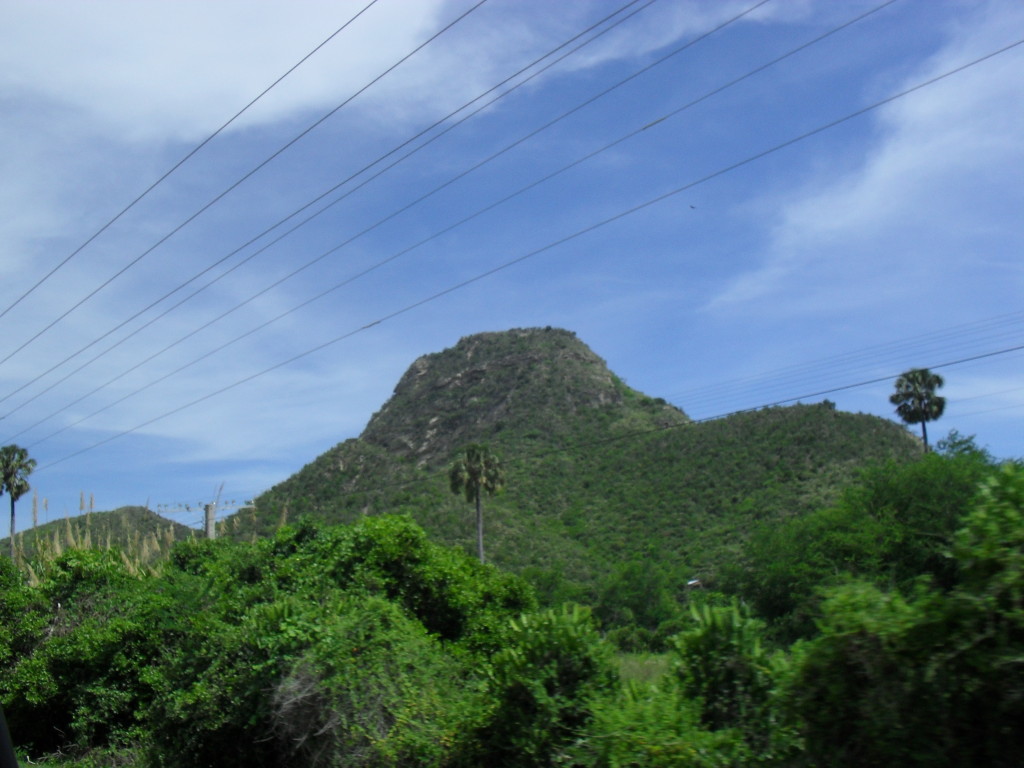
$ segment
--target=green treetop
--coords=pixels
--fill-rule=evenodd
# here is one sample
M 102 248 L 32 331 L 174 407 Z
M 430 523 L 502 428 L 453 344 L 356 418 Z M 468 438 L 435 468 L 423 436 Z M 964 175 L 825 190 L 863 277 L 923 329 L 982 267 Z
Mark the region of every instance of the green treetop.
M 895 383 L 895 391 L 890 397 L 890 402 L 896 406 L 896 413 L 907 424 L 921 424 L 924 447 L 928 450 L 926 423 L 941 418 L 945 407 L 945 398 L 936 394 L 936 390 L 944 385 L 943 378 L 927 369 L 910 369 L 898 377 Z
M 15 557 L 15 502 L 28 491 L 30 487 L 27 478 L 36 466 L 36 461 L 28 456 L 27 449 L 12 444 L 0 448 L 0 495 L 5 492 L 9 495 L 11 512 L 10 521 L 10 556 L 13 561 Z

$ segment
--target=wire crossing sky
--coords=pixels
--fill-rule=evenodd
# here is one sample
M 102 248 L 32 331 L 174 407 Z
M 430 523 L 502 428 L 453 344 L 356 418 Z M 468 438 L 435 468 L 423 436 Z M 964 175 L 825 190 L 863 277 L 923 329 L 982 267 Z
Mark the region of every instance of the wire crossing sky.
M 707 36 L 737 21 L 757 8 L 765 4 L 770 0 L 761 0 L 728 20 L 662 57 L 653 64 L 647 66 L 614 84 L 610 87 L 574 106 L 555 119 L 519 138 L 511 144 L 507 145 L 502 149 L 468 168 L 462 171 L 440 185 L 411 201 L 307 262 L 255 293 L 247 297 L 240 303 L 204 323 L 165 347 L 152 354 L 126 371 L 117 374 L 111 379 L 70 403 L 47 417 L 26 427 L 20 432 L 12 436 L 11 440 L 63 411 L 113 383 L 126 373 L 133 371 L 203 330 L 334 253 L 349 245 L 357 239 L 377 229 L 380 226 L 415 206 L 472 172 L 474 172 L 518 145 L 532 138 L 568 116 L 595 101 L 658 64 L 677 54 Z M 650 1 L 633 11 L 628 16 L 621 17 L 583 42 L 560 56 L 551 63 L 545 65 L 545 67 L 531 74 L 527 79 L 521 81 L 485 104 L 484 107 L 479 107 L 419 146 L 411 152 L 400 158 L 361 183 L 354 190 L 350 190 L 335 199 L 284 233 L 256 250 L 224 272 L 212 281 L 193 292 L 173 306 L 167 309 L 141 326 L 138 327 L 129 334 L 123 337 L 113 345 L 106 348 L 105 350 L 54 383 L 39 391 L 7 413 L 8 416 L 46 393 L 56 386 L 87 367 L 109 352 L 149 326 L 151 323 L 158 321 L 190 300 L 214 283 L 220 280 L 270 247 L 276 244 L 334 205 L 349 196 L 354 191 L 360 188 L 366 183 L 394 166 L 454 127 L 456 127 L 466 119 L 476 114 L 485 107 L 493 103 L 496 99 L 503 97 L 535 77 L 553 63 L 556 63 L 566 56 L 578 52 L 583 47 L 614 28 L 616 26 L 630 17 L 635 13 L 645 8 L 651 4 Z M 220 352 L 225 347 L 317 300 L 334 291 L 349 284 L 397 258 L 406 254 L 425 243 L 449 231 L 452 229 L 544 182 L 572 166 L 591 158 L 603 151 L 647 128 L 649 125 L 632 132 L 628 136 L 617 140 L 614 143 L 589 154 L 584 158 L 581 158 L 566 166 L 518 190 L 496 202 L 447 227 L 412 246 L 388 257 L 383 260 L 306 300 L 300 304 L 271 319 L 265 321 L 255 328 L 248 331 L 241 336 L 218 348 L 214 352 Z M 55 370 L 63 364 L 92 346 L 98 341 L 108 337 L 113 332 L 128 324 L 132 320 L 140 316 L 145 310 L 152 308 L 163 299 L 171 295 L 204 274 L 210 267 L 121 323 L 112 330 L 95 339 L 84 347 L 29 381 L 25 382 L 17 389 L 0 398 L 0 404 L 23 389 L 29 386 Z M 227 256 L 215 262 L 214 267 L 229 257 L 241 252 L 245 247 L 251 245 L 260 238 L 282 224 L 297 213 L 306 209 L 311 203 L 305 205 L 259 235 L 234 250 Z M 534 64 L 537 64 L 556 52 L 565 45 L 547 53 L 542 57 L 531 63 L 527 68 L 521 69 L 512 78 L 506 78 L 501 84 L 490 89 L 482 95 L 445 117 L 451 117 L 466 107 L 470 106 L 482 97 L 490 93 L 505 84 L 511 79 L 521 74 Z M 212 354 L 209 352 L 180 368 L 176 369 L 169 375 L 172 375 Z M 355 176 L 350 176 L 338 185 L 336 185 L 329 192 L 335 191 L 349 181 Z M 391 151 L 361 170 L 366 170 L 391 154 Z M 424 131 L 422 131 L 414 139 L 420 137 L 429 130 L 438 126 L 440 121 Z M 693 103 L 673 111 L 673 115 L 692 105 Z M 311 202 L 319 202 L 327 193 L 324 193 Z M 890 0 L 868 13 L 874 12 L 877 9 L 894 1 Z M 826 35 L 844 27 L 851 21 L 834 30 L 831 30 Z M 575 36 L 567 42 L 574 42 L 580 35 Z M 634 2 L 619 10 L 624 10 L 635 4 Z M 593 32 L 593 26 L 584 32 Z M 865 14 L 854 20 L 863 18 Z M 111 406 L 107 406 L 99 412 Z M 668 116 L 660 119 L 666 119 Z
M 0 360 L 0 364 L 5 363 L 103 290 L 179 232 L 272 162 L 341 109 L 350 103 L 482 5 L 488 0 L 478 0 L 478 2 L 389 67 L 290 139 L 202 205 L 120 269 L 97 286 L 35 334 Z
M 97 508 L 210 497 L 222 482 L 229 498 L 251 498 L 363 427 L 413 360 L 479 331 L 550 325 L 572 329 L 633 386 L 701 418 L 827 392 L 840 408 L 894 418 L 887 400 L 893 371 L 963 359 L 945 373 L 947 412 L 934 429 L 974 434 L 998 456 L 1020 456 L 1024 408 L 1022 361 L 1024 106 L 1024 8 L 1012 1 L 797 2 L 454 0 L 217 4 L 77 2 L 2 0 L 0 91 L 5 103 L 4 220 L 0 222 L 2 435 L 30 448 L 40 467 L 33 484 L 55 518 L 76 511 L 80 491 L 94 494 Z
M 297 62 L 215 130 L 195 146 L 123 208 L 26 291 L 0 312 L 0 319 L 33 292 L 58 270 L 78 254 L 135 205 L 218 135 L 225 130 L 251 107 L 290 74 L 352 23 L 378 0 L 372 0 L 369 4 L 363 8 Z
M 115 327 L 96 337 L 81 348 L 72 353 L 35 377 L 23 383 L 16 389 L 0 398 L 0 404 L 11 397 L 60 367 L 80 354 L 127 325 L 168 298 L 236 255 L 241 253 L 247 248 L 286 223 L 293 218 L 322 200 L 352 180 L 406 146 L 423 136 L 492 92 L 498 89 L 571 43 L 591 32 L 621 12 L 637 5 L 638 0 L 633 0 L 610 16 L 571 38 L 560 46 L 537 59 L 504 80 L 447 115 L 435 123 L 386 153 L 307 203 L 300 207 L 233 250 L 225 256 L 208 265 L 202 270 L 132 315 L 118 323 Z M 149 319 L 142 325 L 137 327 L 127 335 L 120 338 L 114 345 L 110 346 L 56 382 L 41 390 L 13 410 L 20 409 L 68 378 L 82 370 L 153 323 L 160 320 L 169 313 L 176 310 L 215 283 L 223 279 L 252 259 L 279 242 L 378 176 L 416 152 L 479 111 L 484 107 L 479 107 L 468 115 L 463 117 L 411 151 L 375 173 L 355 187 L 336 198 L 280 235 L 249 254 L 226 270 L 170 307 L 166 308 L 158 315 Z M 485 103 L 485 107 L 503 97 L 527 82 L 545 69 L 563 58 L 576 52 L 586 45 L 592 42 L 656 0 L 647 0 L 647 2 L 632 10 L 628 15 L 622 16 L 598 31 L 593 35 L 532 74 L 525 80 L 521 80 L 512 87 Z M 283 278 L 279 279 L 263 290 L 250 296 L 234 308 L 207 322 L 162 350 L 133 366 L 131 370 L 147 362 L 154 357 L 188 338 L 199 330 L 203 329 L 256 298 L 264 292 L 273 288 L 329 255 L 340 246 L 336 247 L 308 262 Z M 407 208 L 406 206 L 365 229 L 341 245 L 346 245 L 354 239 L 376 228 Z M 106 386 L 105 383 L 81 398 L 79 400 Z M 762 5 L 769 0 L 761 0 L 757 5 Z

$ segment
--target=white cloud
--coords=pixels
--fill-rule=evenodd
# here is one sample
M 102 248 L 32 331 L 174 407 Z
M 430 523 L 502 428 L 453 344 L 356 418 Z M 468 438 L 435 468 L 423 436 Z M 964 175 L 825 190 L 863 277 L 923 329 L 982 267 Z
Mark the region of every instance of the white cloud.
M 711 310 L 730 312 L 745 310 L 792 316 L 837 313 L 930 294 L 937 298 L 968 288 L 962 280 L 979 278 L 976 262 L 963 250 L 983 237 L 1019 238 L 1019 233 L 1000 231 L 1007 210 L 1024 208 L 1020 185 L 1014 181 L 1024 163 L 1024 142 L 1020 142 L 1020 127 L 1024 122 L 1024 79 L 1019 77 L 1024 50 L 1017 49 L 892 103 L 874 116 L 880 136 L 866 151 L 860 167 L 837 178 L 826 169 L 782 207 L 761 264 L 736 278 L 707 305 Z M 949 44 L 903 84 L 907 88 L 1008 43 L 1012 28 L 1024 27 L 1024 11 L 1005 3 L 995 3 L 971 25 L 958 26 Z M 999 280 L 1021 281 L 1022 271 L 1010 269 Z
M 103 2 L 6 2 L 0 57 L 3 88 L 20 93 L 31 93 L 72 109 L 85 120 L 134 140 L 175 138 L 193 142 L 211 131 L 290 67 L 365 3 L 337 2 L 274 3 L 225 0 L 213 3 L 194 0 L 170 3 L 107 0 Z M 432 23 L 442 3 L 423 0 L 404 7 L 401 24 L 372 9 L 312 58 L 248 118 L 248 122 L 272 120 L 329 101 L 361 85 L 395 59 L 395 51 L 409 48 Z
M 364 0 L 304 0 L 300 3 L 241 0 L 150 2 L 131 0 L 49 0 L 45 3 L 3 0 L 4 23 L 0 29 L 0 91 L 37 100 L 40 107 L 65 110 L 62 120 L 92 126 L 132 141 L 196 141 L 203 138 L 367 4 Z M 485 5 L 378 84 L 359 102 L 380 120 L 416 114 L 427 108 L 434 114 L 439 101 L 459 105 L 533 57 L 562 42 L 618 5 L 521 2 L 494 7 Z M 473 5 L 467 0 L 417 0 L 399 5 L 382 3 L 369 9 L 258 103 L 238 125 L 264 124 L 338 104 Z M 646 53 L 726 19 L 750 5 L 749 2 L 654 4 L 558 67 L 577 70 Z M 801 16 L 806 2 L 753 12 L 749 20 Z

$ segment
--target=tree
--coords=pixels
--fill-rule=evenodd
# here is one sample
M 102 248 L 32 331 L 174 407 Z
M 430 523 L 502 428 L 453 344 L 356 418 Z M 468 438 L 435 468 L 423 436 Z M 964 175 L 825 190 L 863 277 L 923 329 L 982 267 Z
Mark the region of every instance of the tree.
M 5 492 L 10 496 L 11 517 L 10 522 L 10 556 L 13 562 L 15 556 L 15 502 L 28 491 L 30 487 L 27 478 L 36 466 L 36 461 L 28 456 L 27 449 L 12 444 L 0 448 L 0 496 Z
M 481 500 L 482 491 L 492 495 L 503 489 L 505 479 L 500 459 L 485 446 L 478 444 L 470 444 L 452 466 L 449 473 L 450 487 L 453 494 L 464 493 L 467 502 L 475 503 L 477 522 L 478 555 L 481 563 L 485 563 L 483 537 L 483 521 Z
M 928 421 L 936 420 L 943 415 L 946 399 L 934 393 L 945 384 L 943 378 L 927 369 L 911 369 L 898 377 L 895 383 L 895 392 L 889 398 L 891 403 L 896 406 L 896 413 L 907 424 L 921 423 L 923 441 L 926 453 L 928 450 L 928 443 L 926 425 Z

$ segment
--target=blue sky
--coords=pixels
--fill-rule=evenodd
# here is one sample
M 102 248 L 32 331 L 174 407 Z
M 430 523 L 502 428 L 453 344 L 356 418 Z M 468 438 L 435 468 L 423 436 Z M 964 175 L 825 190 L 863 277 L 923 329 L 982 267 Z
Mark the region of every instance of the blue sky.
M 572 329 L 632 386 L 703 419 L 781 401 L 833 399 L 841 409 L 891 416 L 891 379 L 909 367 L 934 366 L 946 379 L 947 413 L 930 434 L 957 429 L 1003 457 L 1021 456 L 1024 381 L 1024 341 L 1024 44 L 885 103 L 880 102 L 1024 40 L 1024 6 L 1017 2 L 807 0 L 604 2 L 378 0 L 82 249 L 76 251 L 165 172 L 370 2 L 45 2 L 0 0 L 0 163 L 0 312 L 0 442 L 25 445 L 40 464 L 32 482 L 52 518 L 78 513 L 80 491 L 93 496 L 97 510 L 147 502 L 152 508 L 209 500 L 223 482 L 225 500 L 252 498 L 363 427 L 413 360 L 479 331 L 550 325 Z M 262 233 L 326 192 L 322 200 L 268 235 Z M 28 498 L 19 503 L 20 528 L 31 520 Z M 556 63 L 553 59 L 605 29 L 609 30 Z M 286 231 L 331 202 L 323 212 L 283 238 Z

